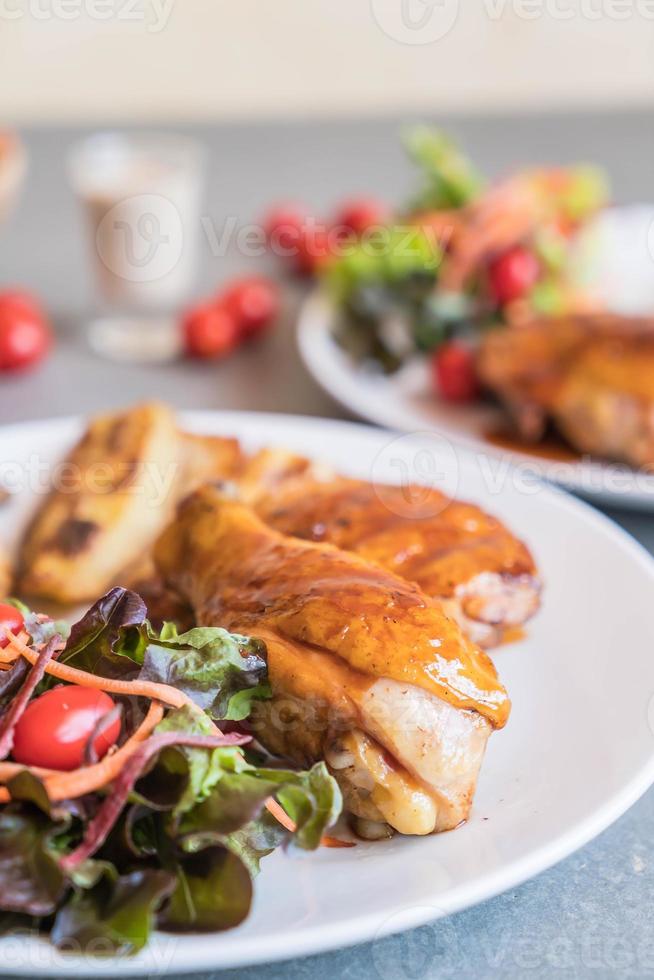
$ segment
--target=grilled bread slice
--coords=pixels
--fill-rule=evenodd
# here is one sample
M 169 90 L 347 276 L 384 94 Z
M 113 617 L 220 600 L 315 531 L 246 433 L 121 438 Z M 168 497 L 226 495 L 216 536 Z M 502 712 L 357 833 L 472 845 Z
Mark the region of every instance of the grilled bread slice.
M 228 483 L 244 466 L 244 457 L 237 439 L 178 431 L 178 457 L 180 466 L 173 490 L 174 501 L 178 502 L 206 482 Z M 125 567 L 121 570 L 120 583 L 136 590 L 146 600 L 150 617 L 154 619 L 160 618 L 158 610 L 165 610 L 166 614 L 161 613 L 162 618 L 174 619 L 181 622 L 178 602 L 166 593 L 157 577 L 150 547 L 134 557 L 127 555 Z
M 113 584 L 145 578 L 151 573 L 150 547 L 169 519 L 178 501 L 206 480 L 229 479 L 242 461 L 238 440 L 179 432 L 173 411 L 160 403 L 145 403 L 125 411 L 97 416 L 64 462 L 54 469 L 52 490 L 30 524 L 19 554 L 19 592 L 62 603 L 75 603 L 94 599 Z
M 126 564 L 144 554 L 174 508 L 180 466 L 177 429 L 173 413 L 163 405 L 150 402 L 121 413 L 101 415 L 93 420 L 85 433 L 66 459 L 54 472 L 51 492 L 29 526 L 19 556 L 19 586 L 22 593 L 65 603 L 79 602 L 96 598 Z

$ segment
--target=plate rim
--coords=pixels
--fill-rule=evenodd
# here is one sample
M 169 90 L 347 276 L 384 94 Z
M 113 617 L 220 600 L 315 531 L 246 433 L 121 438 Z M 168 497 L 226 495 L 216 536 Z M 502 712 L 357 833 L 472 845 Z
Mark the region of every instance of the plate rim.
M 408 915 L 404 905 L 384 909 L 384 921 L 380 924 L 379 913 L 363 914 L 348 922 L 312 926 L 293 937 L 290 947 L 288 933 L 268 937 L 240 952 L 234 950 L 216 963 L 216 946 L 221 936 L 196 934 L 197 947 L 186 950 L 166 966 L 164 972 L 187 974 L 209 969 L 226 969 L 315 955 L 412 929 L 478 904 L 521 884 L 558 863 L 592 840 L 622 816 L 654 784 L 654 750 L 648 761 L 616 792 L 593 813 L 542 846 L 470 883 L 453 887 L 432 908 L 426 895 L 423 905 L 412 908 Z M 293 425 L 354 430 L 361 437 L 375 441 L 394 434 L 389 431 L 346 420 L 279 413 L 227 410 L 177 410 L 182 423 L 208 431 L 223 432 L 228 426 L 267 424 L 282 428 Z M 40 967 L 29 961 L 0 965 L 0 975 L 60 976 L 63 969 L 74 976 L 107 975 L 114 972 L 118 963 L 124 976 L 144 975 L 163 968 L 146 950 L 136 957 L 120 957 L 90 962 L 88 957 L 74 958 L 53 954 L 51 965 Z M 545 483 L 542 492 L 555 508 L 562 508 L 609 537 L 616 547 L 626 552 L 654 582 L 654 557 L 629 533 L 605 514 L 559 487 Z M 0 426 L 0 438 L 31 428 L 78 428 L 87 416 L 80 414 L 31 420 Z M 462 446 L 462 456 L 471 460 L 475 455 Z M 391 922 L 400 912 L 404 914 L 400 926 Z M 44 941 L 30 941 L 30 947 L 37 943 L 41 946 Z M 0 939 L 0 951 L 5 940 Z
M 384 428 L 407 433 L 420 430 L 394 418 L 393 409 L 386 410 L 349 393 L 357 376 L 356 366 L 347 366 L 347 357 L 333 339 L 328 324 L 333 312 L 333 304 L 323 288 L 316 287 L 303 299 L 297 319 L 296 345 L 305 368 L 319 387 L 339 405 L 360 419 Z M 455 428 L 446 422 L 438 425 L 426 418 L 420 423 L 422 428 L 440 432 L 445 438 L 472 453 L 483 453 L 491 458 L 507 460 L 512 467 L 528 467 L 543 480 L 564 490 L 604 504 L 631 510 L 654 511 L 654 475 L 650 476 L 651 489 L 636 488 L 624 494 L 593 486 L 593 477 L 617 471 L 630 473 L 633 469 L 620 461 L 606 462 L 582 459 L 578 462 L 549 460 L 518 450 L 494 446 L 492 442 L 484 442 L 477 436 Z M 369 377 L 377 382 L 391 384 L 383 375 Z

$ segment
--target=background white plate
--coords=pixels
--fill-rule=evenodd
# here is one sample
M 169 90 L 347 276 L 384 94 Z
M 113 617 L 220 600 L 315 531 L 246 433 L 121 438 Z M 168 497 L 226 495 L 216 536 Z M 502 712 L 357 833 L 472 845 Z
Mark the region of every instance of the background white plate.
M 238 434 L 249 448 L 272 443 L 319 457 L 354 475 L 381 480 L 433 474 L 436 482 L 500 515 L 531 544 L 546 583 L 544 608 L 530 626 L 528 638 L 497 652 L 496 662 L 515 704 L 507 729 L 492 736 L 470 823 L 454 832 L 423 839 L 400 838 L 343 851 L 326 850 L 297 860 L 279 853 L 266 860 L 257 885 L 253 913 L 244 927 L 218 936 L 157 936 L 143 954 L 119 962 L 58 955 L 46 942 L 17 937 L 0 940 L 0 972 L 12 974 L 111 975 L 212 969 L 296 956 L 381 937 L 468 906 L 525 880 L 587 842 L 625 811 L 654 781 L 653 695 L 654 691 L 654 618 L 651 614 L 654 562 L 633 540 L 593 509 L 543 484 L 521 480 L 513 469 L 493 473 L 461 449 L 449 454 L 437 438 L 398 436 L 347 423 L 292 417 L 235 413 L 191 413 L 184 420 L 195 431 Z M 24 492 L 0 511 L 0 540 L 15 541 L 35 500 L 38 474 L 54 463 L 82 429 L 78 421 L 62 420 L 0 429 L 0 472 L 27 486 Z
M 434 429 L 448 439 L 476 452 L 510 461 L 570 490 L 607 505 L 654 510 L 654 475 L 636 472 L 625 465 L 591 461 L 562 462 L 539 458 L 533 454 L 494 446 L 483 436 L 501 428 L 506 417 L 501 408 L 488 404 L 459 406 L 439 401 L 434 395 L 425 359 L 417 359 L 389 377 L 361 368 L 337 345 L 332 336 L 335 312 L 329 301 L 319 293 L 314 293 L 304 304 L 298 324 L 298 342 L 302 359 L 315 380 L 339 403 L 358 416 L 379 425 L 406 432 Z M 580 247 L 584 255 L 585 279 L 592 283 L 608 308 L 627 314 L 654 312 L 654 207 L 649 205 L 609 209 L 597 221 Z

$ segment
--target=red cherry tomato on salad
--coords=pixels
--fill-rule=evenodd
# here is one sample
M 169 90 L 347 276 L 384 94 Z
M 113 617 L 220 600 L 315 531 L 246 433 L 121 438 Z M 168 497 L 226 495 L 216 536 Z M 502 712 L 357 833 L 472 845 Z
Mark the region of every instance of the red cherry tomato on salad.
M 24 765 L 35 766 L 67 771 L 77 768 L 83 763 L 86 745 L 100 719 L 115 707 L 113 700 L 103 691 L 75 685 L 64 685 L 49 690 L 30 703 L 21 717 L 15 729 L 12 753 L 14 760 Z M 117 718 L 95 738 L 93 745 L 96 754 L 100 759 L 117 742 L 120 732 L 120 719 Z
M 232 314 L 219 303 L 201 303 L 190 309 L 183 318 L 182 327 L 186 352 L 193 357 L 208 359 L 219 359 L 232 352 L 238 343 L 238 327 Z
M 4 634 L 3 627 L 9 629 L 15 634 L 20 633 L 24 626 L 24 618 L 18 609 L 9 604 L 0 603 L 0 648 L 6 647 L 10 641 Z
M 298 243 L 295 264 L 296 271 L 303 276 L 314 276 L 320 269 L 331 257 L 333 252 L 328 229 L 319 225 L 314 225 L 305 229 Z
M 51 338 L 50 328 L 37 302 L 28 295 L 17 291 L 8 291 L 0 294 L 0 370 L 10 371 L 26 369 L 42 360 L 50 346 Z
M 372 198 L 363 198 L 344 202 L 338 212 L 335 221 L 335 226 L 349 229 L 358 236 L 362 236 L 371 227 L 387 224 L 389 216 L 389 212 L 386 206 L 381 202 Z
M 296 254 L 296 250 L 301 237 L 307 220 L 307 211 L 298 204 L 287 203 L 274 206 L 264 218 L 263 225 L 269 247 L 275 253 L 284 256 L 292 256 Z
M 233 317 L 242 338 L 246 339 L 255 335 L 265 328 L 278 316 L 280 308 L 280 298 L 278 286 L 272 281 L 263 277 L 253 277 L 234 281 L 222 296 L 222 302 L 225 308 Z
M 463 403 L 474 400 L 480 390 L 475 367 L 474 354 L 470 348 L 455 341 L 451 341 L 440 346 L 433 355 L 431 363 L 435 388 L 442 398 L 448 401 Z
M 522 297 L 533 287 L 538 280 L 541 272 L 540 264 L 536 256 L 527 249 L 521 246 L 516 246 L 500 255 L 491 262 L 488 272 L 490 289 L 493 298 L 498 305 L 503 305 Z

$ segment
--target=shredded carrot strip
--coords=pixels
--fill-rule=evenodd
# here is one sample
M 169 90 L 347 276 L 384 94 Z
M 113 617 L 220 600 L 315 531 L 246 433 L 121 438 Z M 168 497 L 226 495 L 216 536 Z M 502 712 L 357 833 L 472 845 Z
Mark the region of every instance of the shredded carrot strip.
M 265 803 L 266 808 L 271 814 L 283 827 L 291 832 L 296 831 L 296 824 L 286 813 L 279 803 L 271 797 Z M 344 848 L 356 846 L 353 842 L 344 841 L 326 836 L 321 839 L 322 846 L 334 848 Z
M 54 802 L 78 797 L 97 790 L 112 782 L 120 773 L 126 761 L 150 734 L 163 717 L 164 709 L 160 703 L 152 702 L 145 718 L 139 727 L 125 744 L 114 753 L 106 756 L 97 764 L 68 772 L 58 772 L 44 776 L 44 783 L 49 799 Z M 0 787 L 0 802 L 8 802 L 10 798 L 9 790 Z
M 291 832 L 294 832 L 296 828 L 294 821 L 289 817 L 279 803 L 271 797 L 265 803 L 266 808 L 277 821 L 286 829 Z
M 54 661 L 46 666 L 46 672 L 66 682 L 109 692 L 125 695 L 141 696 L 160 701 L 172 707 L 181 707 L 192 702 L 188 696 L 171 686 L 154 682 L 140 681 L 128 681 L 106 678 Z M 6 634 L 10 641 L 8 649 L 12 648 L 34 665 L 38 657 L 37 652 L 26 645 L 21 636 L 17 636 L 7 629 Z
M 31 774 L 41 777 L 61 774 L 61 770 L 57 770 L 32 766 L 26 766 L 19 763 L 11 762 L 0 762 L 0 785 L 5 783 L 19 773 L 28 769 Z
M 35 774 L 43 777 L 49 798 L 54 801 L 77 797 L 101 788 L 114 780 L 120 772 L 125 761 L 156 726 L 164 715 L 162 705 L 153 702 L 160 701 L 171 707 L 181 707 L 192 702 L 189 697 L 171 686 L 153 682 L 137 681 L 123 681 L 100 677 L 52 660 L 46 667 L 46 672 L 66 682 L 119 694 L 142 696 L 153 700 L 147 715 L 141 725 L 121 748 L 94 766 L 82 767 L 71 772 L 51 772 L 31 769 Z M 0 657 L 6 662 L 12 662 L 22 656 L 34 665 L 39 654 L 25 643 L 26 634 L 16 635 L 5 626 L 5 634 L 11 643 L 4 650 L 0 650 Z M 271 797 L 266 803 L 266 807 L 279 823 L 291 832 L 295 831 L 296 825 L 277 802 Z M 9 779 L 24 767 L 12 770 L 13 763 L 2 763 L 0 767 L 0 781 Z M 326 847 L 351 847 L 355 844 L 324 836 L 321 842 Z M 7 803 L 10 799 L 9 791 L 0 786 L 0 803 Z M 212 730 L 220 734 L 218 727 L 212 722 Z

